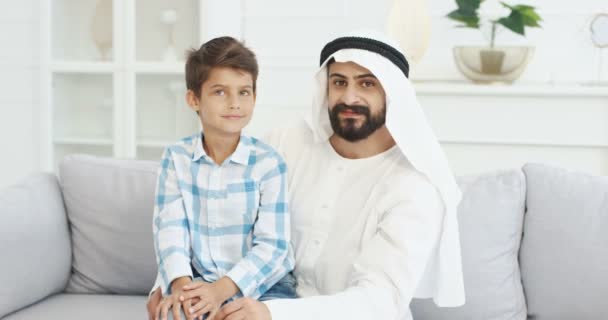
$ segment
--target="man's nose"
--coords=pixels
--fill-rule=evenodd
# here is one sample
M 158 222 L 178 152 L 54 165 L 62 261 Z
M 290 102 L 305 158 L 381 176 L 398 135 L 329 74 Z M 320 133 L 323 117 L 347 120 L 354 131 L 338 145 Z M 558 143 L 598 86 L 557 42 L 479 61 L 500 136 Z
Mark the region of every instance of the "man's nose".
M 345 90 L 343 95 L 342 98 L 342 102 L 347 105 L 353 105 L 360 104 L 361 100 L 360 96 L 357 90 L 354 86 L 348 86 Z

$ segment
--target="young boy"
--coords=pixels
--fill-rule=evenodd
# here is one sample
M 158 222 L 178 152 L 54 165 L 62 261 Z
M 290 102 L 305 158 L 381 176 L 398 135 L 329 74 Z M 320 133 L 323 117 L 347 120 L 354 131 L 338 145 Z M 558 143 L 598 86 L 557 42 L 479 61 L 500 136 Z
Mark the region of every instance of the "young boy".
M 290 246 L 290 224 L 285 163 L 275 150 L 254 138 L 242 135 L 241 131 L 251 119 L 256 97 L 257 63 L 254 53 L 232 37 L 220 37 L 204 43 L 199 50 L 190 52 L 186 63 L 187 103 L 199 115 L 203 131 L 166 148 L 161 163 L 157 185 L 153 225 L 155 250 L 157 258 L 158 274 L 152 300 L 161 289 L 163 298 L 150 316 L 156 319 L 165 319 L 170 311 L 177 320 L 183 310 L 188 319 L 201 318 L 205 315 L 212 319 L 223 303 L 232 298 L 246 296 L 263 300 L 271 298 L 295 298 L 295 280 L 290 273 L 294 265 L 293 253 Z

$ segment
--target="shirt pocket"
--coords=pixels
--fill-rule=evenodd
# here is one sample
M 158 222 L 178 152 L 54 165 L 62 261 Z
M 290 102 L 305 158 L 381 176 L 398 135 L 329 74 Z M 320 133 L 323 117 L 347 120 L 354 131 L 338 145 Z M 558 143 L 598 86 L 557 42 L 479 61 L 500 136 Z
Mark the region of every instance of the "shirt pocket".
M 259 184 L 255 179 L 247 178 L 246 179 L 241 178 L 237 179 L 231 179 L 227 181 L 226 190 L 226 198 L 224 208 L 222 215 L 226 217 L 225 221 L 230 222 L 235 225 L 252 226 L 256 219 L 259 208 L 260 198 L 260 189 Z

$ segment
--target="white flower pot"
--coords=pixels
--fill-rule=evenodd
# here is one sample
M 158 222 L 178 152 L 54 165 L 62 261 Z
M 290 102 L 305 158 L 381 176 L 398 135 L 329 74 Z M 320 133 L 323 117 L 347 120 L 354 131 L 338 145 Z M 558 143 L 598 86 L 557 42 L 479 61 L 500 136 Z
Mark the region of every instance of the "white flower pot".
M 534 47 L 514 46 L 494 47 L 494 48 L 478 46 L 456 46 L 453 50 L 456 65 L 463 75 L 474 82 L 479 83 L 491 83 L 496 82 L 513 83 L 522 74 L 533 55 L 534 51 Z

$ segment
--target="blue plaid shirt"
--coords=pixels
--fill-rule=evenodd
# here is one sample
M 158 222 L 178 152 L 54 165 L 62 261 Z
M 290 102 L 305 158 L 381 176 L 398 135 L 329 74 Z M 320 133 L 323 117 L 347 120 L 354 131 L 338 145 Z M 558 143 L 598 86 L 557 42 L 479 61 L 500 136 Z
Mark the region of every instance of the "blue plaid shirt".
M 278 153 L 269 146 L 252 137 L 242 136 L 234 153 L 220 165 L 215 164 L 202 148 L 202 136 L 200 133 L 183 139 L 165 150 L 162 159 L 157 182 L 153 223 L 154 243 L 159 273 L 157 281 L 164 295 L 170 294 L 170 284 L 174 279 L 184 276 L 193 276 L 192 267 L 209 283 L 226 276 L 233 280 L 240 290 L 239 296 L 258 298 L 272 286 L 294 268 L 294 258 L 290 243 L 290 220 L 288 204 L 286 164 Z

